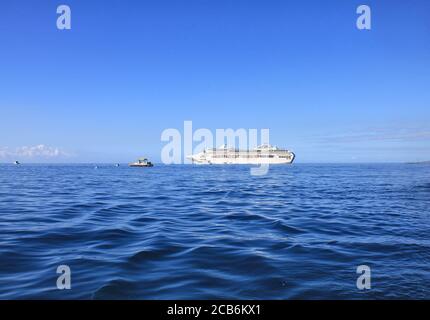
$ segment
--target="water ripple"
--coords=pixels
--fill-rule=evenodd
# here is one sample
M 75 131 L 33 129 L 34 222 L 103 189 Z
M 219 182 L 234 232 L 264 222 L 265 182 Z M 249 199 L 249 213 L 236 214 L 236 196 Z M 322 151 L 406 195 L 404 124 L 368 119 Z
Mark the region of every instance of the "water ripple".
M 148 170 L 137 170 L 123 166 L 99 165 L 99 171 L 90 165 L 0 165 L 0 299 L 40 298 L 45 299 L 235 299 L 338 298 L 342 299 L 383 298 L 430 298 L 430 276 L 428 270 L 430 259 L 430 235 L 428 228 L 430 201 L 430 166 L 370 165 L 310 165 L 272 166 L 267 176 L 251 177 L 248 166 L 156 166 Z M 372 268 L 372 289 L 365 295 L 356 289 L 356 267 L 364 263 Z M 72 290 L 56 290 L 56 267 L 64 264 L 70 266 L 72 273 Z

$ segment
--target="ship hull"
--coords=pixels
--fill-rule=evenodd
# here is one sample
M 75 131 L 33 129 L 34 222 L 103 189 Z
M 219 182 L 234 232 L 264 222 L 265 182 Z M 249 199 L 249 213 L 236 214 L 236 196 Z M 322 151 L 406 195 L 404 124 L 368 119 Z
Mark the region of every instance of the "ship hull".
M 151 164 L 129 164 L 129 167 L 153 167 L 153 165 Z
M 229 164 L 233 165 L 250 164 L 256 165 L 263 164 L 292 164 L 294 160 L 276 159 L 272 159 L 268 160 L 264 159 L 257 159 L 253 160 L 245 159 L 228 159 L 224 160 L 220 159 L 208 159 L 206 160 L 192 160 L 193 163 L 198 164 Z

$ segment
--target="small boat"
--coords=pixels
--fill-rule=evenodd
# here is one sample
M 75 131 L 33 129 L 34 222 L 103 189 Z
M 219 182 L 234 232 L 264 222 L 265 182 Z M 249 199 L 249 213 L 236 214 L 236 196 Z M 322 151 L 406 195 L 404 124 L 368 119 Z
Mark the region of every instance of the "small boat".
M 16 165 L 20 165 L 20 162 L 19 161 L 15 161 L 14 164 Z
M 119 164 L 115 164 L 115 167 L 119 167 L 121 165 Z
M 141 158 L 136 161 L 138 162 L 130 163 L 129 166 L 132 167 L 153 167 L 153 166 L 152 162 L 148 161 L 148 159 L 146 158 Z

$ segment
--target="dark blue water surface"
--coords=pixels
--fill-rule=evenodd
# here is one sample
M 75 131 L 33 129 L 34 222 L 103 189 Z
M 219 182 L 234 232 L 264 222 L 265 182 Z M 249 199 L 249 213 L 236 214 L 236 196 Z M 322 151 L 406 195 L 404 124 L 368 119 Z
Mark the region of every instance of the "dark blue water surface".
M 204 299 L 208 298 L 245 299 L 317 299 L 430 298 L 430 166 L 401 164 L 323 165 L 296 164 L 291 166 L 271 166 L 268 176 L 251 176 L 248 166 L 156 166 L 152 168 L 129 168 L 125 166 L 101 165 L 96 169 L 91 165 L 0 165 L 0 299 L 32 298 L 67 299 Z M 57 265 L 69 265 L 72 273 L 72 290 L 56 289 Z M 371 268 L 371 289 L 365 292 L 358 290 L 356 268 L 364 264 Z

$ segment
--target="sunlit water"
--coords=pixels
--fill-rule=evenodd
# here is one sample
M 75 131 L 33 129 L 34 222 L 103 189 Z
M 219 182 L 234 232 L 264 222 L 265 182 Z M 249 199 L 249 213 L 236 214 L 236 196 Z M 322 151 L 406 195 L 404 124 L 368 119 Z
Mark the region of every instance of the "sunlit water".
M 96 169 L 91 165 L 20 165 L 0 165 L 0 299 L 20 298 L 79 299 L 289 299 L 315 299 L 430 298 L 430 166 L 401 164 L 349 165 L 313 165 L 271 166 L 268 176 L 252 177 L 248 166 L 156 166 L 152 168 L 129 168 L 125 166 L 101 165 Z M 72 272 L 72 290 L 57 290 L 58 265 L 69 265 Z M 364 292 L 356 288 L 358 265 L 368 265 L 371 269 L 371 289 Z

